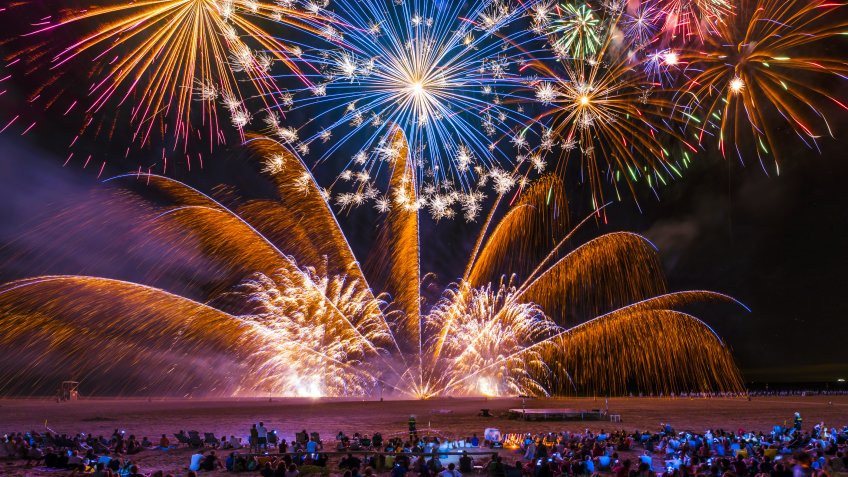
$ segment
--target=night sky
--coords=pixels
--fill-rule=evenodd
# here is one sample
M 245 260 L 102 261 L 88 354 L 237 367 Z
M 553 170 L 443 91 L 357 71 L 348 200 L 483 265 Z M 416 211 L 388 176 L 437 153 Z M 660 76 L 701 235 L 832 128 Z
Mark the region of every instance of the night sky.
M 637 202 L 629 197 L 608 207 L 608 223 L 592 222 L 574 244 L 607 231 L 624 230 L 641 233 L 659 247 L 671 290 L 706 289 L 730 294 L 752 308 L 750 313 L 725 305 L 700 307 L 697 315 L 713 326 L 732 348 L 747 381 L 834 381 L 848 376 L 845 345 L 848 328 L 845 300 L 848 295 L 848 208 L 845 111 L 831 110 L 829 115 L 836 139 L 821 138 L 821 153 L 805 148 L 789 129 L 778 132 L 785 141 L 781 148 L 781 174 L 768 176 L 752 156 L 745 165 L 712 152 L 700 153 L 684 177 L 657 191 L 641 190 Z M 115 261 L 128 244 L 117 240 L 103 221 L 80 222 L 72 238 L 64 236 L 61 227 L 47 227 L 48 233 L 37 236 L 29 232 L 50 223 L 59 212 L 83 209 L 89 218 L 123 216 L 120 231 L 132 228 L 132 207 L 119 212 L 111 209 L 116 186 L 99 182 L 96 168 L 83 169 L 78 160 L 62 167 L 67 154 L 64 144 L 76 126 L 46 117 L 42 125 L 22 137 L 20 127 L 0 134 L 0 224 L 0 281 L 49 273 L 95 274 L 131 280 L 139 273 L 136 264 L 156 257 L 142 237 L 124 261 Z M 447 285 L 461 274 L 480 225 L 457 220 L 435 223 L 422 213 L 425 249 L 422 253 L 422 271 L 435 273 L 439 285 Z M 240 192 L 261 197 L 271 186 L 245 149 L 235 144 L 205 159 L 205 169 L 188 172 L 175 168 L 174 175 L 206 192 L 221 183 L 236 186 Z M 361 261 L 376 236 L 377 215 L 367 210 L 355 210 L 339 219 Z M 566 178 L 572 217 L 578 220 L 590 212 L 586 187 L 573 177 Z M 0 100 L 0 123 L 5 123 L 13 110 L 20 109 L 21 97 L 14 86 Z M 115 160 L 106 168 L 103 178 L 133 169 L 136 162 Z M 339 172 L 336 164 L 326 163 L 315 169 L 318 180 L 326 180 Z M 840 84 L 833 95 L 845 99 L 847 89 Z

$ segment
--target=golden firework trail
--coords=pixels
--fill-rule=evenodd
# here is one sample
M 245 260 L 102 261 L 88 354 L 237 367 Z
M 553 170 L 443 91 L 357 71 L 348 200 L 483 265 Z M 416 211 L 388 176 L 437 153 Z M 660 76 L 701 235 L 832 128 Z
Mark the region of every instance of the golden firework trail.
M 530 185 L 506 211 L 489 213 L 463 277 L 444 291 L 440 300 L 427 311 L 421 292 L 419 205 L 405 137 L 397 130 L 390 143 L 398 152 L 390 189 L 390 203 L 373 262 L 385 271 L 368 282 L 328 204 L 326 195 L 297 156 L 272 139 L 255 138 L 251 146 L 264 157 L 277 157 L 277 199 L 252 200 L 232 208 L 175 180 L 155 175 L 131 175 L 159 190 L 173 205 L 151 207 L 139 230 L 149 236 L 181 237 L 171 247 L 193 246 L 216 273 L 215 286 L 201 286 L 207 298 L 201 301 L 143 284 L 86 276 L 42 276 L 0 285 L 0 344 L 18 365 L 2 367 L 0 393 L 32 393 L 72 374 L 95 392 L 117 394 L 136 393 L 246 395 L 264 393 L 307 396 L 374 395 L 382 390 L 400 396 L 547 394 L 552 393 L 623 393 L 634 388 L 647 392 L 743 389 L 740 376 L 728 349 L 707 324 L 678 310 L 692 301 L 734 301 L 721 294 L 703 291 L 667 292 L 655 248 L 643 237 L 628 233 L 604 234 L 568 252 L 569 245 L 579 225 L 570 228 L 561 180 L 549 175 Z M 623 353 L 637 343 L 639 353 Z
M 279 63 L 304 81 L 301 45 L 285 39 L 285 32 L 293 30 L 316 36 L 324 35 L 327 22 L 318 4 L 289 1 L 229 0 L 155 0 L 133 1 L 105 0 L 94 5 L 69 2 L 55 13 L 36 22 L 33 30 L 7 44 L 10 50 L 21 44 L 26 45 L 6 56 L 6 67 L 27 90 L 29 106 L 52 110 L 76 122 L 77 133 L 69 140 L 70 159 L 103 168 L 102 155 L 77 148 L 104 148 L 103 139 L 117 143 L 112 149 L 115 156 L 127 156 L 137 149 L 154 150 L 153 160 L 142 165 L 144 171 L 155 161 L 158 171 L 168 173 L 168 158 L 191 170 L 192 163 L 202 167 L 203 155 L 227 140 L 228 121 L 239 134 L 251 124 L 254 110 L 285 111 L 284 96 L 271 75 L 274 64 Z M 29 3 L 23 2 L 3 14 L 28 13 Z M 19 112 L 4 129 L 16 121 L 23 123 L 26 112 Z M 261 104 L 245 104 L 256 97 Z M 26 132 L 37 124 L 33 119 Z M 102 141 L 92 146 L 91 138 Z

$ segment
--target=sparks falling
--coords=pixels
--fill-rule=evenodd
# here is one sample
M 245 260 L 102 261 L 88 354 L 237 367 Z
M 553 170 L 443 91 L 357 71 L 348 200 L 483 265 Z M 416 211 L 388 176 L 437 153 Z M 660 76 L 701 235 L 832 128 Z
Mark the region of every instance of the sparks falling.
M 375 395 L 379 392 L 422 398 L 447 395 L 492 395 L 568 393 L 620 393 L 628 390 L 627 376 L 638 376 L 637 387 L 647 392 L 702 389 L 738 390 L 743 386 L 730 354 L 712 330 L 701 321 L 676 309 L 695 300 L 733 301 L 717 293 L 698 291 L 669 293 L 665 288 L 655 248 L 642 237 L 624 232 L 603 235 L 570 251 L 566 247 L 580 225 L 569 226 L 562 182 L 550 174 L 528 186 L 518 200 L 499 215 L 500 197 L 483 226 L 462 277 L 427 311 L 422 300 L 421 246 L 413 162 L 401 131 L 391 138 L 400 152 L 392 167 L 390 205 L 374 256 L 361 269 L 326 200 L 301 159 L 270 139 L 256 139 L 252 145 L 260 155 L 286 156 L 276 175 L 278 199 L 253 200 L 233 209 L 171 178 L 149 175 L 137 176 L 172 199 L 174 205 L 151 207 L 149 219 L 138 223 L 146 234 L 172 234 L 189 240 L 172 244 L 175 249 L 193 243 L 220 272 L 203 302 L 143 284 L 86 276 L 42 276 L 0 286 L 0 343 L 17 362 L 0 374 L 0 393 L 25 393 L 71 369 L 97 392 L 117 394 L 147 393 L 241 395 L 263 393 L 306 396 Z M 638 337 L 642 352 L 620 354 L 632 337 Z M 212 375 L 197 362 L 216 362 Z M 685 354 L 686 360 L 660 359 Z

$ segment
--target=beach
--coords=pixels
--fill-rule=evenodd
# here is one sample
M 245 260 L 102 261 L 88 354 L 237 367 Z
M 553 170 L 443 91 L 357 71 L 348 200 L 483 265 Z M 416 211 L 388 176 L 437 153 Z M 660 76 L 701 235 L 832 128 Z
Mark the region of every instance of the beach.
M 169 399 L 113 399 L 91 398 L 59 403 L 52 399 L 0 399 L 0 432 L 47 431 L 72 435 L 80 433 L 109 436 L 116 429 L 157 442 L 163 432 L 171 439 L 178 430 L 212 432 L 217 436 L 232 435 L 245 438 L 252 423 L 263 421 L 269 429 L 275 429 L 282 438 L 290 440 L 302 429 L 319 432 L 325 442 L 332 441 L 337 432 L 370 434 L 380 432 L 387 437 L 406 433 L 408 416 L 415 415 L 420 433 L 456 439 L 483 434 L 484 429 L 494 427 L 505 433 L 545 432 L 623 429 L 632 432 L 638 429 L 656 431 L 662 423 L 671 423 L 677 431 L 704 432 L 707 428 L 770 432 L 773 426 L 791 422 L 794 412 L 800 412 L 807 427 L 822 421 L 829 426 L 848 425 L 848 396 L 796 396 L 781 397 L 729 398 L 573 398 L 566 399 L 472 398 L 442 398 L 424 401 L 404 400 L 363 400 L 332 398 L 314 399 L 309 398 Z M 621 417 L 621 422 L 597 421 L 526 421 L 508 418 L 508 409 L 529 409 L 606 410 Z M 133 458 L 147 472 L 158 469 L 184 476 L 191 450 L 182 448 L 166 452 L 146 450 Z M 15 475 L 61 475 L 56 471 L 46 474 L 3 463 L 0 473 Z M 489 409 L 493 417 L 479 417 L 481 409 Z

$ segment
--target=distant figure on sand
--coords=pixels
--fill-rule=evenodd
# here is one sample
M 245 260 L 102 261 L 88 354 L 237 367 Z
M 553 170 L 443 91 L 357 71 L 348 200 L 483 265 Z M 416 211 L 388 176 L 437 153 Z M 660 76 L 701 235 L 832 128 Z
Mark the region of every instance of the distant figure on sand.
M 258 430 L 256 424 L 253 424 L 250 430 L 250 439 L 249 443 L 250 445 L 250 450 L 253 451 L 258 450 L 259 438 Z
M 260 422 L 257 428 L 258 438 L 258 447 L 265 449 L 267 449 L 268 439 L 268 432 L 265 427 L 263 422 Z
M 409 436 L 409 437 L 411 441 L 415 441 L 417 438 L 416 418 L 414 415 L 410 415 L 408 422 Z

